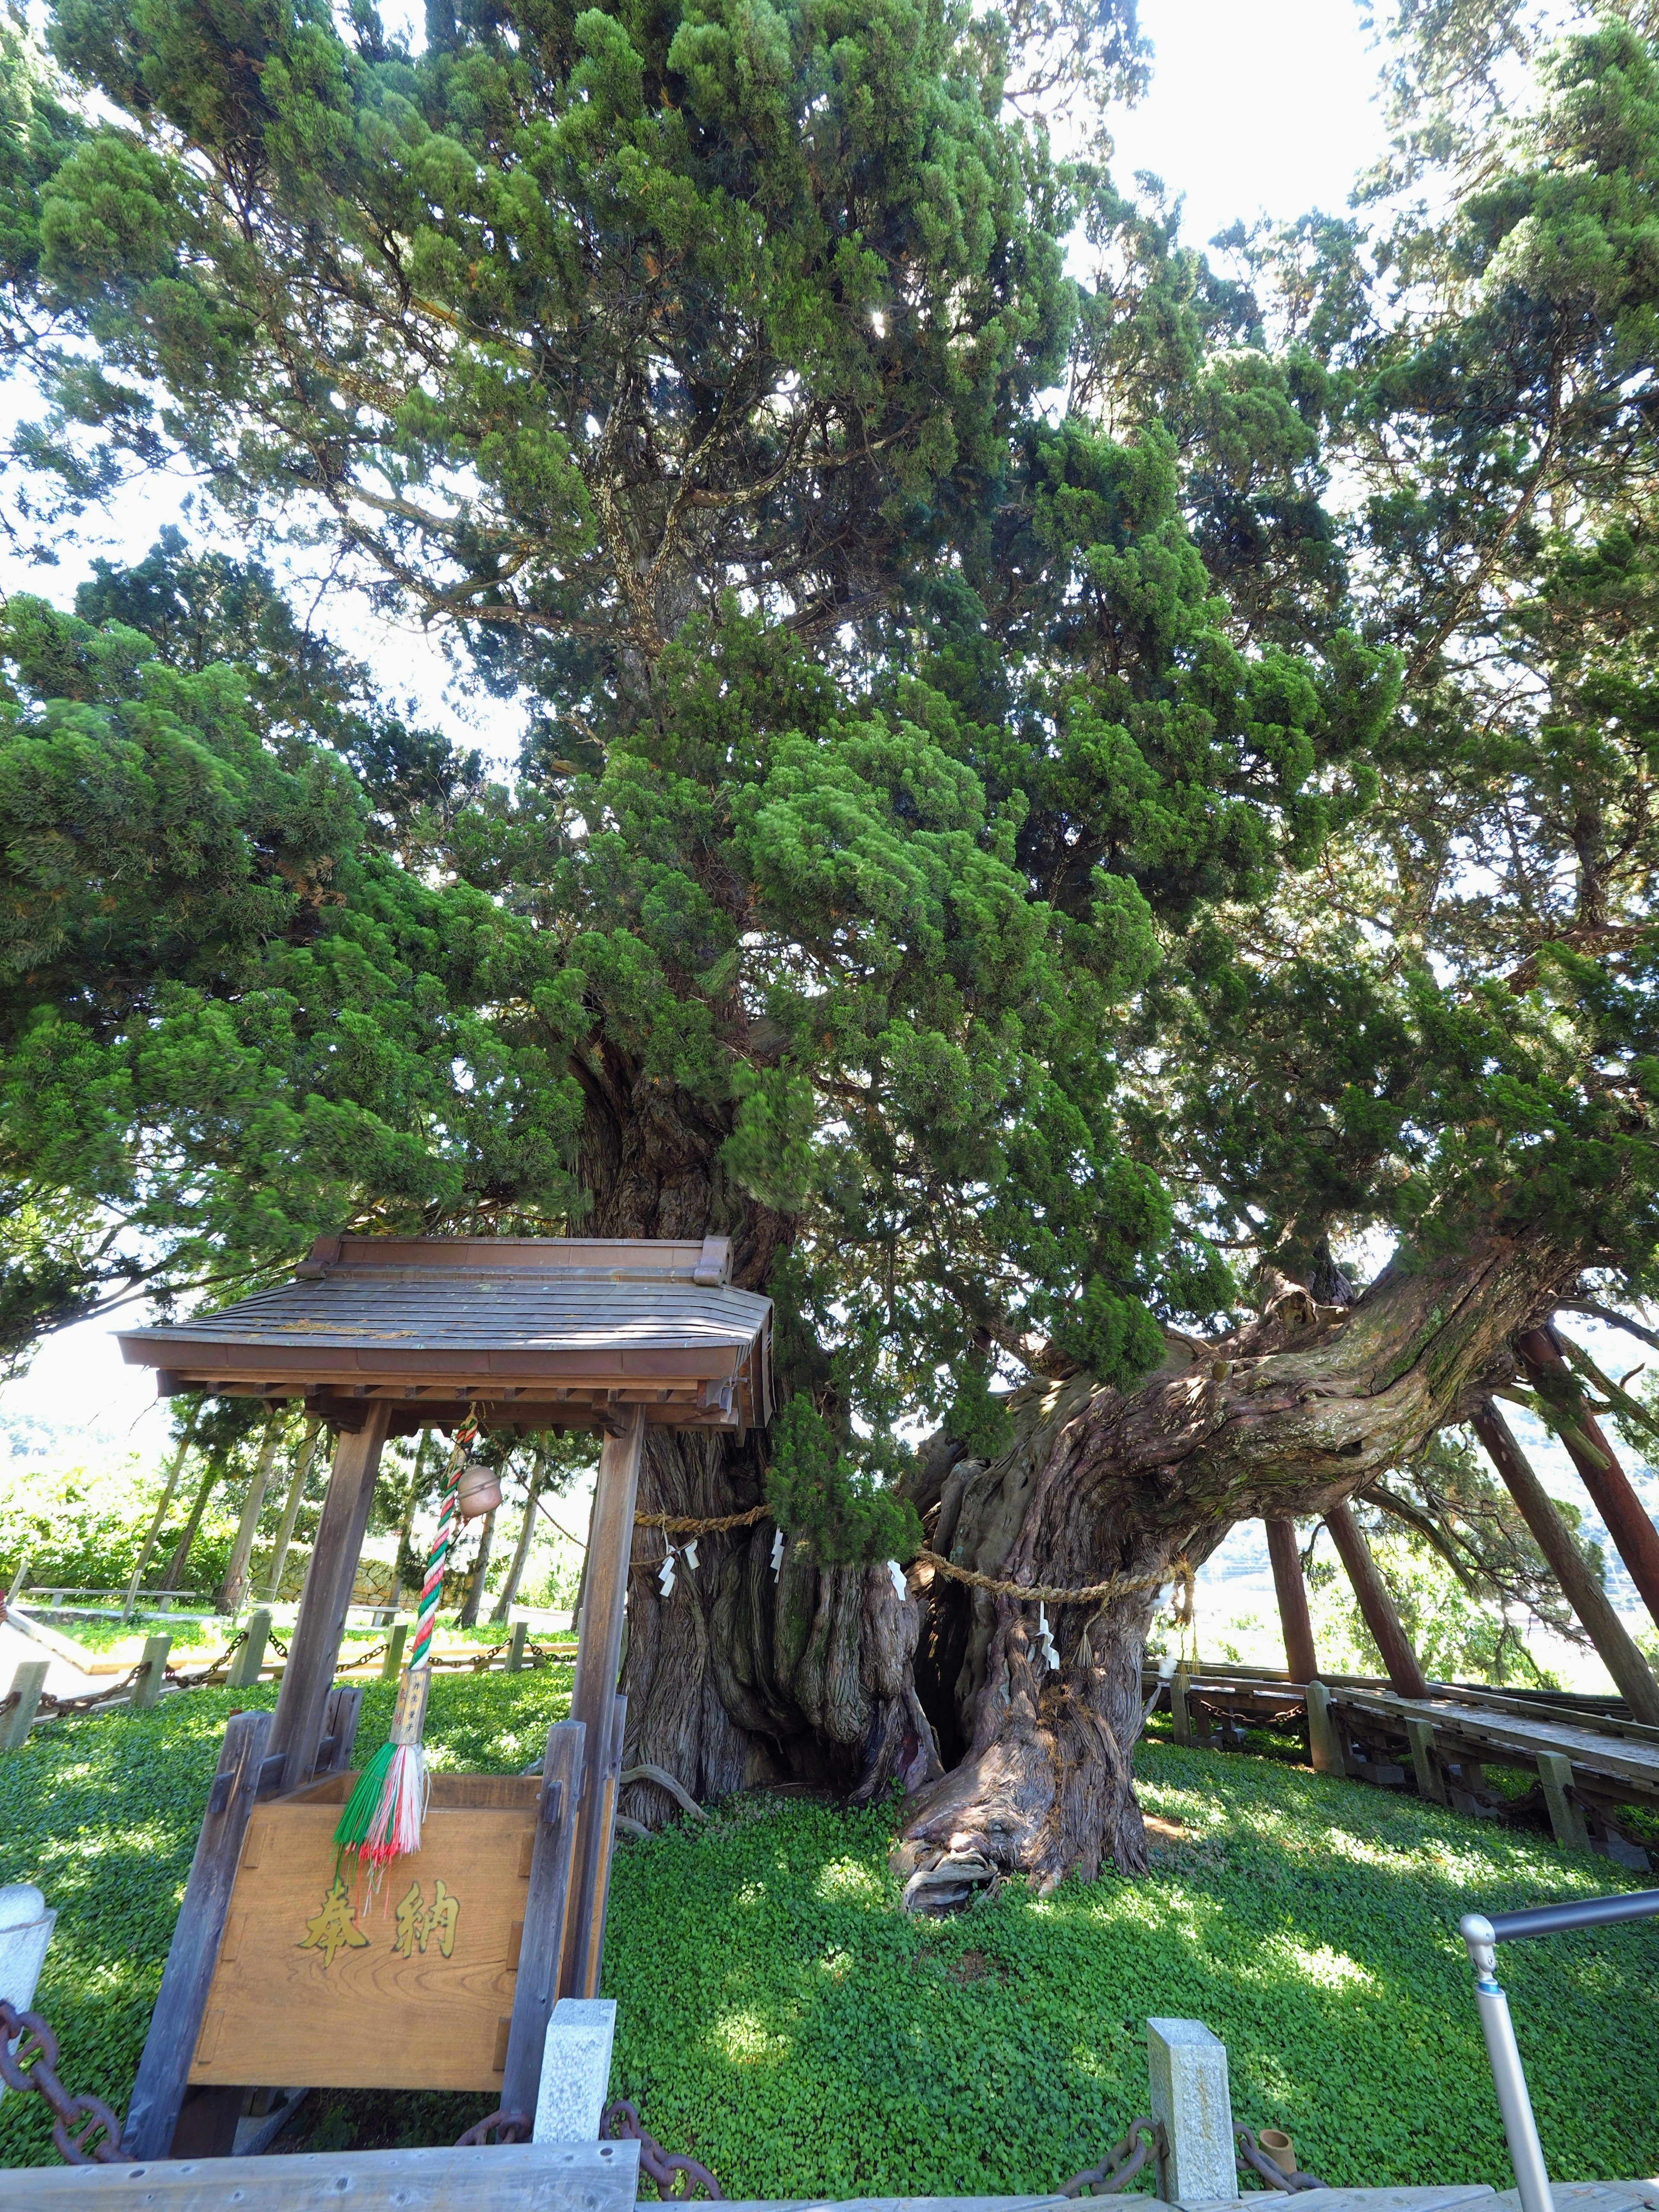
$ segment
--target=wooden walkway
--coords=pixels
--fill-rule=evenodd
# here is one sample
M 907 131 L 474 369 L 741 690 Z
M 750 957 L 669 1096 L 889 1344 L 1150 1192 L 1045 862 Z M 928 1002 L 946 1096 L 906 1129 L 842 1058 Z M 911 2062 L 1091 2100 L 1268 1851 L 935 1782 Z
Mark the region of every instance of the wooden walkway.
M 612 2174 L 595 2172 L 600 2156 L 625 2148 L 607 2146 L 526 2146 L 488 2150 L 362 2153 L 0 2172 L 0 2207 L 30 2212 L 323 2212 L 347 2197 L 358 2212 L 634 2212 L 634 2173 L 629 2167 Z M 1293 2199 L 1299 2212 L 1520 2212 L 1518 2191 L 1497 2192 L 1481 2184 L 1435 2187 L 1335 2188 L 1304 2191 Z M 995 2197 L 884 2197 L 740 2201 L 729 2212 L 1059 2212 L 1079 2201 L 1054 2195 Z M 1553 2184 L 1554 2212 L 1659 2212 L 1659 2180 Z M 1237 2198 L 1206 2200 L 1201 2212 L 1262 2212 L 1263 2192 Z M 1155 2197 L 1134 2194 L 1120 2200 L 1139 2212 L 1175 2212 Z
M 1330 1676 L 1310 1717 L 1307 1689 L 1274 1670 L 1229 1666 L 1178 1673 L 1165 1685 L 1149 1669 L 1143 1687 L 1161 1687 L 1172 1712 L 1176 1741 L 1218 1748 L 1240 1747 L 1249 1729 L 1272 1726 L 1306 1732 L 1315 1765 L 1355 1779 L 1416 1793 L 1474 1817 L 1545 1819 L 1560 1843 L 1603 1853 L 1632 1869 L 1648 1870 L 1655 1856 L 1629 1826 L 1626 1808 L 1659 1809 L 1659 1729 L 1631 1720 L 1617 1698 L 1492 1690 L 1478 1686 L 1433 1684 L 1427 1699 L 1402 1698 L 1376 1677 Z M 1535 1787 L 1518 1799 L 1492 1786 L 1486 1771 L 1493 1766 L 1530 1771 Z

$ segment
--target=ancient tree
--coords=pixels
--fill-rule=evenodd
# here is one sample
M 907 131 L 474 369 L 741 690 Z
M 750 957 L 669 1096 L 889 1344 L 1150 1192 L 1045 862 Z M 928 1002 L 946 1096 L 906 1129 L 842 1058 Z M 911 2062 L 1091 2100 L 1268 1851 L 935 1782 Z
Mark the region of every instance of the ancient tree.
M 1640 39 L 1602 25 L 1547 61 L 1529 121 L 1473 160 L 1443 222 L 1382 239 L 1318 219 L 1206 259 L 1091 163 L 1057 163 L 1020 88 L 1109 105 L 1143 63 L 1116 11 L 973 15 L 934 3 L 586 9 L 525 0 L 433 6 L 420 49 L 308 0 L 239 15 L 165 0 L 58 0 L 46 58 L 7 33 L 8 343 L 48 410 L 26 443 L 39 479 L 70 505 L 124 469 L 192 468 L 252 557 L 167 538 L 147 563 L 5 610 L 6 1000 L 6 1322 L 15 1343 L 113 1296 L 246 1283 L 343 1226 L 732 1237 L 739 1280 L 775 1297 L 784 1408 L 769 1437 L 652 1437 L 647 1510 L 770 1518 L 708 1538 L 665 1601 L 641 1532 L 627 1667 L 632 1748 L 699 1793 L 791 1775 L 867 1796 L 899 1780 L 916 1850 L 972 1846 L 1040 1877 L 1145 1863 L 1130 1776 L 1143 1644 L 1160 1586 L 1244 1516 L 1315 1510 L 1374 1483 L 1514 1376 L 1513 1339 L 1580 1289 L 1640 1295 L 1654 1249 L 1650 989 L 1651 398 L 1635 363 L 1659 305 L 1637 221 L 1659 170 L 1659 86 Z M 325 574 L 441 629 L 472 680 L 525 702 L 525 744 L 509 780 L 399 715 L 282 584 L 321 550 Z M 1432 82 L 1401 64 L 1402 161 L 1422 147 Z M 1106 1584 L 1105 1600 L 1039 1607 L 1017 1592 Z

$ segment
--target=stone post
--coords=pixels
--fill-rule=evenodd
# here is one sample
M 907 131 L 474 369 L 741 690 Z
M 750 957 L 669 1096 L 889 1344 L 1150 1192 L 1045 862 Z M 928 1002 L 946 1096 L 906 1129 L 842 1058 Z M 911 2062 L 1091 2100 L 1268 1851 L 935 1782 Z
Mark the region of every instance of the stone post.
M 246 1640 L 234 1656 L 226 1677 L 228 1686 L 246 1687 L 258 1683 L 272 1624 L 272 1616 L 269 1608 L 261 1607 L 250 1614 L 246 1626 Z
M 1167 2150 L 1159 2163 L 1158 2196 L 1168 2203 L 1188 2206 L 1237 2197 L 1240 2192 L 1225 2046 L 1199 2021 L 1152 2017 L 1147 2021 L 1151 2112 L 1164 2126 Z
M 609 2083 L 617 2007 L 614 2000 L 562 1998 L 556 2002 L 547 2032 L 532 2139 L 538 2143 L 597 2141 Z
M 9 1751 L 21 1747 L 27 1739 L 45 1690 L 50 1660 L 20 1662 L 13 1678 L 10 1694 L 17 1700 L 0 1719 L 0 1751 Z
M 30 2008 L 57 1915 L 55 1909 L 47 1908 L 41 1891 L 33 1884 L 19 1883 L 0 1887 L 0 1996 L 21 2013 Z

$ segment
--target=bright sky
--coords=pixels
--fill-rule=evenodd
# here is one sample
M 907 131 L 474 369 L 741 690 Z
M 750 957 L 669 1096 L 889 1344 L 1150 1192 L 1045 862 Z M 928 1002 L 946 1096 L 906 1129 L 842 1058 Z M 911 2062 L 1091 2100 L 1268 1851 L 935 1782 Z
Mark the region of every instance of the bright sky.
M 1290 217 L 1315 204 L 1329 212 L 1343 207 L 1352 176 L 1382 149 L 1382 129 L 1372 99 L 1376 71 L 1351 0 L 1142 0 L 1141 21 L 1157 52 L 1151 96 L 1118 126 L 1120 178 L 1149 168 L 1187 199 L 1186 235 L 1200 244 L 1238 216 Z M 155 1453 L 166 1432 L 148 1372 L 123 1367 L 107 1324 L 86 1324 L 46 1340 L 27 1377 L 0 1389 L 0 1421 L 10 1432 L 12 1448 L 29 1455 L 106 1455 L 112 1449 Z M 347 602 L 323 611 L 325 622 L 374 660 L 398 694 L 419 692 L 425 713 L 475 744 L 485 737 L 506 752 L 514 734 L 490 702 L 474 711 L 454 693 L 438 649 L 415 632 L 370 631 L 359 610 Z M 40 576 L 0 571 L 0 586 L 33 588 L 67 602 L 95 552 L 134 558 L 147 550 L 167 514 L 153 486 L 110 517 L 106 532 L 65 551 L 62 566 Z M 416 9 L 385 9 L 389 24 Z

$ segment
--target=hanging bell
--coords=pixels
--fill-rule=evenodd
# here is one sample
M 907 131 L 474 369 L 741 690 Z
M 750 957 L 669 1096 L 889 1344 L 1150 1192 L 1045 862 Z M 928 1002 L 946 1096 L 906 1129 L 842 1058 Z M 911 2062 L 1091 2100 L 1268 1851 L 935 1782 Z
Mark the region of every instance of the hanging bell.
M 458 1485 L 458 1508 L 462 1519 L 470 1520 L 485 1516 L 496 1509 L 501 1502 L 501 1483 L 497 1473 L 488 1466 L 474 1462 L 462 1468 Z

